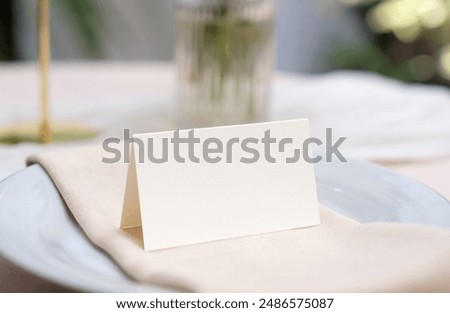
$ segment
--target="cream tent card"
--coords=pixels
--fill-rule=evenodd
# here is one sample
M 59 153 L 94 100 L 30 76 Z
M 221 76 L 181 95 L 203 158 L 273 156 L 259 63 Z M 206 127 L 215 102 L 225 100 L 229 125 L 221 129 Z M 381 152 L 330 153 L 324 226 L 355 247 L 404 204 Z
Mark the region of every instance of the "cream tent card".
M 212 241 L 305 227 L 319 224 L 318 207 L 313 163 L 308 162 L 303 149 L 309 137 L 309 127 L 307 119 L 209 128 L 181 130 L 134 135 L 132 144 L 121 224 L 122 228 L 142 227 L 144 248 L 148 251 Z

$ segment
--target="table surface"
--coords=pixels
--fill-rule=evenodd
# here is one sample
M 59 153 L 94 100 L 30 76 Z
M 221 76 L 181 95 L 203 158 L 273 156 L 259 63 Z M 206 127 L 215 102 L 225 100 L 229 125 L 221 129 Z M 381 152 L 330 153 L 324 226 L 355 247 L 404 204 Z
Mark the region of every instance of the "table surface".
M 112 126 L 105 121 L 121 116 L 126 112 L 140 109 L 149 105 L 149 99 L 158 95 L 163 96 L 175 92 L 176 77 L 173 65 L 162 63 L 136 62 L 126 63 L 80 62 L 58 63 L 53 66 L 51 74 L 51 98 L 54 105 L 54 116 L 63 119 L 75 117 L 93 125 L 102 130 Z M 37 65 L 29 63 L 0 64 L 0 126 L 10 123 L 33 119 L 38 115 L 38 80 Z M 450 156 L 446 150 L 431 149 L 426 156 L 404 162 L 398 157 L 391 159 L 385 157 L 381 161 L 375 153 L 373 159 L 370 153 L 362 155 L 425 183 L 450 199 Z M 350 83 L 344 84 L 348 77 L 359 79 L 358 74 L 343 73 L 338 75 L 304 76 L 281 74 L 277 75 L 275 85 L 279 94 L 291 93 L 289 101 L 309 97 L 313 103 L 324 106 L 320 101 L 313 101 L 322 88 L 326 90 L 328 82 L 345 95 L 353 92 Z M 68 291 L 63 288 L 29 274 L 0 258 L 0 291 L 15 292 L 45 292 Z M 14 146 L 0 146 L 0 180 L 24 167 L 24 160 L 30 153 L 50 148 L 32 144 L 22 144 Z M 393 82 L 385 82 L 381 78 L 362 75 L 360 79 L 375 89 L 389 88 L 402 90 L 406 87 Z M 450 108 L 450 97 L 443 88 L 421 86 L 411 90 L 430 95 L 438 94 L 444 108 Z M 277 119 L 299 116 L 282 106 L 277 106 L 273 115 Z M 435 128 L 429 121 L 421 131 L 429 125 L 431 136 L 438 138 L 447 134 L 447 128 Z M 396 151 L 394 146 L 387 146 L 387 151 Z M 392 96 L 393 101 L 399 101 L 398 96 Z M 330 94 L 330 102 L 335 101 Z M 439 140 L 436 145 L 431 147 L 439 147 Z M 291 89 L 284 89 L 288 84 Z M 416 135 L 411 131 L 411 137 Z

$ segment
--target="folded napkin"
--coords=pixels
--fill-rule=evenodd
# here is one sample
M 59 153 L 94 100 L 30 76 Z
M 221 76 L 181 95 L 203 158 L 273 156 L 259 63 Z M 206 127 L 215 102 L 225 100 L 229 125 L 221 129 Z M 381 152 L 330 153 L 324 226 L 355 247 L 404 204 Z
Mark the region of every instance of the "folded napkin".
M 140 230 L 124 231 L 119 228 L 127 169 L 127 165 L 122 163 L 112 165 L 101 163 L 104 151 L 98 146 L 67 149 L 38 154 L 29 158 L 28 163 L 40 163 L 53 180 L 74 216 L 91 241 L 111 256 L 128 275 L 138 281 L 175 287 L 185 290 L 203 292 L 395 292 L 450 291 L 450 231 L 435 227 L 390 223 L 374 223 L 360 224 L 337 214 L 324 207 L 320 208 L 322 222 L 320 226 L 212 242 L 145 253 L 138 235 Z

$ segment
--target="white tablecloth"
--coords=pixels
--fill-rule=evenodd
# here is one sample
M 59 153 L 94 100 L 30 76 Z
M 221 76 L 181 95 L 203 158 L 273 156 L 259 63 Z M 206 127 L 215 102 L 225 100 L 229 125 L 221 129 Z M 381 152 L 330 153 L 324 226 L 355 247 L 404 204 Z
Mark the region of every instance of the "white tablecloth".
M 273 97 L 268 119 L 275 120 L 307 117 L 311 119 L 312 134 L 318 137 L 324 137 L 326 127 L 332 127 L 335 135 L 348 137 L 342 149 L 346 157 L 357 157 L 377 161 L 418 179 L 434 188 L 450 199 L 450 185 L 447 180 L 450 175 L 450 93 L 446 88 L 433 86 L 407 85 L 369 74 L 345 72 L 313 76 L 277 75 L 275 83 Z M 169 129 L 176 126 L 168 122 L 176 107 L 174 98 L 175 90 L 175 74 L 173 66 L 169 64 L 141 63 L 87 63 L 54 64 L 52 71 L 52 114 L 57 120 L 81 121 L 99 130 L 99 136 L 92 141 L 98 141 L 107 136 L 121 136 L 122 128 L 129 128 L 136 132 Z M 12 123 L 36 119 L 38 115 L 38 82 L 37 69 L 34 64 L 2 64 L 0 68 L 0 126 Z M 17 291 L 26 290 L 45 291 L 62 290 L 31 276 L 0 260 L 0 289 Z M 41 149 L 51 149 L 58 145 L 44 146 L 26 143 L 13 146 L 0 146 L 0 180 L 23 168 L 26 156 Z M 18 283 L 11 284 L 11 278 Z

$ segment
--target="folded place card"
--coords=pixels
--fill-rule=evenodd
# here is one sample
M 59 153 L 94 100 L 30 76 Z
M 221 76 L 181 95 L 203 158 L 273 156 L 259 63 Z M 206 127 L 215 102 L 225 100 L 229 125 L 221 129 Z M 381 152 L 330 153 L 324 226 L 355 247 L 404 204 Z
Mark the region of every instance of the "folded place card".
M 121 225 L 122 229 L 142 226 L 144 247 L 147 251 L 218 240 L 285 230 L 316 225 L 320 223 L 313 165 L 304 156 L 304 144 L 309 138 L 308 120 L 291 120 L 286 121 L 162 132 L 134 135 L 130 151 L 130 158 Z

